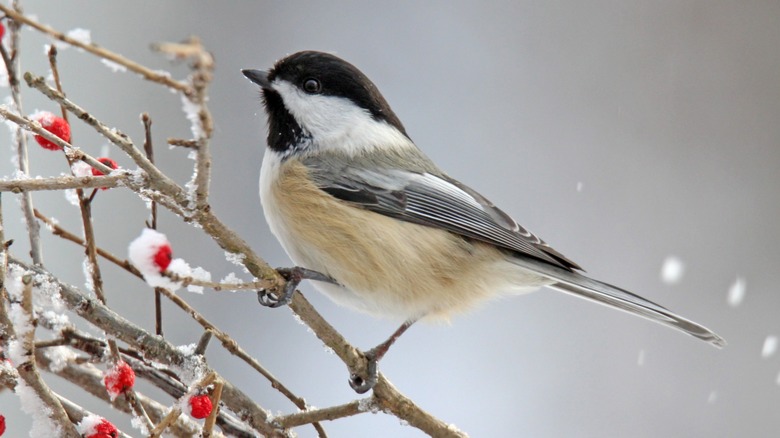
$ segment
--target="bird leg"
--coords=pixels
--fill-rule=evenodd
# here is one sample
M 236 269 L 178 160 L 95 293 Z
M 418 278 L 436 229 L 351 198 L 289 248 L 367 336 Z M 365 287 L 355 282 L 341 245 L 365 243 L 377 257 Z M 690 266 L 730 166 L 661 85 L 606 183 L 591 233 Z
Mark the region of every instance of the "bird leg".
M 354 372 L 350 376 L 349 384 L 357 393 L 362 394 L 373 388 L 377 382 L 378 376 L 378 371 L 377 367 L 378 363 L 388 351 L 389 349 L 402 334 L 418 320 L 412 319 L 405 322 L 388 338 L 383 342 L 373 348 L 363 353 L 367 361 L 366 368 L 366 376 L 361 376 Z
M 287 281 L 281 295 L 279 296 L 264 289 L 257 292 L 259 303 L 264 306 L 274 308 L 280 307 L 289 304 L 296 289 L 302 280 L 311 280 L 327 282 L 337 285 L 339 284 L 336 280 L 329 276 L 316 271 L 297 266 L 290 268 L 278 268 L 277 270 L 282 277 Z

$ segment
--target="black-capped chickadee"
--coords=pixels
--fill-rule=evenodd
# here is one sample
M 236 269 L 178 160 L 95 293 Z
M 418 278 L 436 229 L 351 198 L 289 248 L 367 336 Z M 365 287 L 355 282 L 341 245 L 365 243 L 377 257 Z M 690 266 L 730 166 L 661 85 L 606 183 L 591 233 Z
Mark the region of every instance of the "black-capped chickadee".
M 243 75 L 262 88 L 263 102 L 268 115 L 268 148 L 264 156 L 260 179 L 260 194 L 266 220 L 275 236 L 298 267 L 292 280 L 316 279 L 318 288 L 337 303 L 375 315 L 406 321 L 388 340 L 366 353 L 374 367 L 395 339 L 417 319 L 447 318 L 503 293 L 527 292 L 546 286 L 663 323 L 722 348 L 726 341 L 711 331 L 633 293 L 581 275 L 579 266 L 517 223 L 480 194 L 444 173 L 412 142 L 403 125 L 374 84 L 352 64 L 325 52 L 303 51 L 279 60 L 270 71 L 243 70 Z M 374 384 L 376 375 L 352 381 L 354 388 L 363 393 Z M 284 297 L 273 305 L 288 302 L 296 283 L 292 282 Z

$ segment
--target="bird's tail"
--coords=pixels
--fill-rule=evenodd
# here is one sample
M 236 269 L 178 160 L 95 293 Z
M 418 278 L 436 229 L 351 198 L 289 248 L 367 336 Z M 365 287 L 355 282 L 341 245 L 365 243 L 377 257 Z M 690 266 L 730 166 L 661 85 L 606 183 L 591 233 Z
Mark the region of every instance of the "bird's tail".
M 528 258 L 512 257 L 511 262 L 554 281 L 549 287 L 586 299 L 637 315 L 671 327 L 707 342 L 719 348 L 725 347 L 726 343 L 724 339 L 707 328 L 680 316 L 661 306 L 623 289 L 592 279 L 581 274 L 563 269 L 544 262 Z

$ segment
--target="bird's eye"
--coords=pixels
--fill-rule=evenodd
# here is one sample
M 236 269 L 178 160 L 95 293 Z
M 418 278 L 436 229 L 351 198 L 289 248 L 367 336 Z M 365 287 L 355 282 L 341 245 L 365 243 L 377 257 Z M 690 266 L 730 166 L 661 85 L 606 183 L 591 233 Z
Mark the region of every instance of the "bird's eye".
M 315 79 L 311 78 L 304 80 L 303 84 L 303 88 L 307 93 L 312 94 L 317 93 L 321 91 L 321 85 L 319 81 Z

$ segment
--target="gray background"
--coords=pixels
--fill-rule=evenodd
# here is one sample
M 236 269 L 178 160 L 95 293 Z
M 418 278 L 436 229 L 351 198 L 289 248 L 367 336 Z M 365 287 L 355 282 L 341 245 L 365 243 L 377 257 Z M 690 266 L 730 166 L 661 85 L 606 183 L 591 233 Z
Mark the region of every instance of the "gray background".
M 380 367 L 399 389 L 435 415 L 475 436 L 682 437 L 776 436 L 780 428 L 780 355 L 761 358 L 763 339 L 779 333 L 780 189 L 780 2 L 675 1 L 575 1 L 476 3 L 188 2 L 24 2 L 27 11 L 61 30 L 90 28 L 94 41 L 153 68 L 170 69 L 179 78 L 188 71 L 148 52 L 149 43 L 199 35 L 218 61 L 209 103 L 215 120 L 212 208 L 274 266 L 290 263 L 265 225 L 256 192 L 266 124 L 255 88 L 240 75 L 239 68 L 267 68 L 278 58 L 301 49 L 329 50 L 356 64 L 377 83 L 417 144 L 453 176 L 471 185 L 598 278 L 629 288 L 716 330 L 730 342 L 722 352 L 667 328 L 548 290 L 491 303 L 444 326 L 415 326 L 392 350 Z M 182 292 L 188 300 L 238 341 L 308 402 L 320 408 L 354 399 L 344 366 L 284 310 L 261 309 L 252 294 L 208 293 L 202 296 Z M 140 111 L 151 112 L 160 166 L 181 182 L 187 181 L 191 164 L 183 150 L 167 151 L 165 138 L 189 136 L 178 97 L 131 74 L 114 74 L 92 57 L 70 49 L 61 53 L 62 77 L 69 97 L 141 143 Z M 128 192 L 100 192 L 94 208 L 100 245 L 123 256 L 128 242 L 139 233 L 147 214 L 142 202 Z M 226 262 L 219 247 L 176 218 L 163 213 L 159 225 L 174 243 L 175 254 L 221 278 L 238 268 Z M 392 331 L 396 322 L 379 321 L 337 307 L 304 283 L 303 292 L 349 340 L 362 347 L 372 346 Z M 109 303 L 139 324 L 152 328 L 152 293 L 141 283 L 105 263 Z M 273 391 L 263 379 L 214 343 L 208 353 L 211 364 L 270 410 L 288 413 L 294 407 Z M 331 436 L 422 436 L 389 415 L 363 415 L 325 425 Z M 46 234 L 45 260 L 49 269 L 73 283 L 82 284 L 80 250 Z M 74 231 L 80 230 L 78 212 L 57 193 L 35 195 L 36 205 Z M 195 342 L 202 331 L 166 302 L 166 336 L 178 345 Z M 45 75 L 44 38 L 27 31 L 23 43 L 25 69 Z M 0 410 L 9 420 L 9 436 L 24 436 L 28 426 L 13 393 L 0 393 Z M 56 175 L 66 169 L 60 156 L 32 146 L 31 157 L 34 175 Z M 6 201 L 3 209 L 16 254 L 27 253 L 17 202 Z M 687 267 L 680 284 L 664 285 L 659 275 L 664 258 L 678 255 Z M 83 125 L 74 126 L 75 144 L 96 155 L 105 142 Z M 75 394 L 72 385 L 49 378 L 56 389 L 104 415 L 111 415 L 105 405 Z M 747 281 L 747 296 L 740 307 L 727 305 L 728 288 L 739 275 Z M 26 89 L 25 110 L 57 108 Z M 132 432 L 127 417 L 112 415 L 122 429 Z M 9 159 L 0 159 L 0 175 L 11 174 Z M 132 164 L 115 150 L 110 154 L 126 167 Z M 300 428 L 300 436 L 313 436 L 312 428 Z M 7 135 L 1 153 L 8 158 Z

